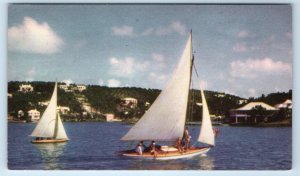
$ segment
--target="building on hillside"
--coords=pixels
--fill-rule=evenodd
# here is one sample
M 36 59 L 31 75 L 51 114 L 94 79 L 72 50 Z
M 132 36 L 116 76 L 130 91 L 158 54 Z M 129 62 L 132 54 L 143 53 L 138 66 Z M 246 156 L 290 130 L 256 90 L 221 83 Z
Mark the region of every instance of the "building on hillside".
M 45 101 L 43 102 L 38 102 L 38 105 L 43 106 L 48 106 L 49 105 L 49 101 Z
M 12 93 L 8 93 L 7 96 L 8 98 L 12 98 L 13 96 L 13 94 Z
M 107 122 L 114 121 L 114 114 L 106 114 L 106 120 Z
M 58 106 L 57 108 L 58 112 L 59 112 L 64 115 L 69 114 L 70 110 L 70 108 L 65 106 Z
M 275 105 L 276 109 L 277 109 L 281 112 L 278 114 L 284 118 L 291 118 L 292 116 L 292 100 L 288 99 L 283 102 L 279 104 Z
M 145 106 L 147 107 L 151 105 L 150 104 L 149 102 L 145 102 Z
M 19 91 L 22 92 L 26 93 L 27 92 L 32 92 L 33 91 L 33 87 L 29 84 L 23 84 L 19 86 Z
M 34 122 L 35 122 L 39 121 L 40 117 L 40 112 L 38 110 L 34 109 L 30 110 L 28 112 L 28 117 L 30 117 L 30 120 Z
M 68 90 L 69 86 L 65 84 L 61 84 L 60 86 L 59 84 L 59 88 L 64 90 Z
M 122 107 L 135 108 L 137 107 L 138 101 L 137 99 L 129 97 L 125 97 L 127 98 L 123 98 L 121 101 L 121 105 Z
M 19 110 L 18 113 L 18 119 L 20 119 L 20 118 L 24 117 L 25 114 L 24 114 L 23 110 Z
M 239 106 L 240 105 L 248 102 L 248 100 L 246 99 L 241 99 L 239 100 L 238 101 Z
M 283 102 L 279 104 L 275 105 L 275 108 L 279 109 L 283 108 L 292 109 L 292 100 L 288 99 Z
M 235 124 L 246 123 L 256 123 L 261 121 L 265 121 L 268 117 L 278 111 L 276 108 L 265 103 L 261 102 L 251 102 L 239 108 L 230 110 L 230 116 L 231 122 Z
M 86 91 L 86 86 L 84 85 L 77 85 L 76 87 L 76 91 L 77 90 L 80 92 L 84 91 L 85 89 Z
M 219 98 L 225 97 L 225 93 L 218 93 L 214 95 L 216 96 L 214 97 L 221 97 Z

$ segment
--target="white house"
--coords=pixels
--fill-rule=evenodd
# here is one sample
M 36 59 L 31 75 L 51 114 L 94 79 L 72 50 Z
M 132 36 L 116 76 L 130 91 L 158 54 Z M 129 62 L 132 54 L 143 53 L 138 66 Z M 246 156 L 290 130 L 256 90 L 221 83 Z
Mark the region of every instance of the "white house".
M 24 112 L 21 110 L 19 110 L 18 113 L 18 118 L 20 118 L 24 116 Z
M 9 93 L 7 94 L 8 98 L 12 98 L 13 96 L 13 94 L 11 93 Z
M 49 101 L 44 101 L 46 102 L 38 102 L 38 105 L 43 106 L 48 106 L 49 105 Z
M 217 97 L 225 97 L 225 93 L 219 93 L 214 95 Z
M 114 120 L 114 114 L 106 114 L 106 121 L 109 122 Z
M 138 100 L 134 98 L 128 97 L 124 98 L 120 101 L 122 101 L 122 105 L 125 106 L 129 106 L 131 108 L 135 108 L 137 106 Z
M 286 100 L 282 103 L 276 105 L 274 106 L 278 109 L 285 108 L 292 109 L 292 100 L 288 99 Z
M 257 107 L 261 107 L 265 109 L 267 111 L 271 113 L 276 111 L 278 110 L 274 107 L 267 104 L 263 102 L 251 102 L 239 108 L 230 110 L 230 117 L 235 123 L 239 123 L 247 121 L 251 117 L 250 113 L 253 108 Z M 256 122 L 257 120 L 255 117 L 254 121 Z
M 86 86 L 84 85 L 77 85 L 77 90 L 81 92 L 85 90 L 86 90 Z
M 57 109 L 61 114 L 68 114 L 70 112 L 70 108 L 65 106 L 58 106 Z
M 19 86 L 19 91 L 22 92 L 32 92 L 33 91 L 33 87 L 29 84 L 23 84 Z
M 247 103 L 249 101 L 246 99 L 242 99 L 238 100 L 238 102 L 239 106 L 241 104 Z
M 65 84 L 61 84 L 60 86 L 59 84 L 59 88 L 64 90 L 68 90 L 69 86 Z
M 40 118 L 40 112 L 38 110 L 34 109 L 28 111 L 28 116 L 30 117 L 31 121 L 38 121 Z

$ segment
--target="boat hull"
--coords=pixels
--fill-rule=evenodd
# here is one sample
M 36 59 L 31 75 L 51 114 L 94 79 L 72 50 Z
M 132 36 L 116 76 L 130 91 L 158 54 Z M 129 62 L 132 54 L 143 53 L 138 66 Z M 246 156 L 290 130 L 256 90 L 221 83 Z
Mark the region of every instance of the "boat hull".
M 44 139 L 42 140 L 32 140 L 31 143 L 41 144 L 42 143 L 57 143 L 66 142 L 69 140 L 67 139 Z
M 148 152 L 146 152 L 141 155 L 140 155 L 133 151 L 125 151 L 121 152 L 121 155 L 127 157 L 135 158 L 140 159 L 150 159 L 163 160 L 167 160 L 178 159 L 194 157 L 194 156 L 206 154 L 210 149 L 212 147 L 201 147 L 197 148 L 192 148 L 187 151 L 183 152 L 176 151 L 168 152 L 159 151 L 156 157 Z

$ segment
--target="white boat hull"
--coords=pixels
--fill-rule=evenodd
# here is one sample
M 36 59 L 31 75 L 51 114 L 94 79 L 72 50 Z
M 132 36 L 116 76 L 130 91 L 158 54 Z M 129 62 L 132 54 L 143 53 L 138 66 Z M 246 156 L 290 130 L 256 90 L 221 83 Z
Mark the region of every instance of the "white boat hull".
M 211 147 L 203 147 L 201 148 L 195 148 L 191 149 L 188 151 L 180 153 L 181 152 L 158 152 L 157 156 L 156 157 L 152 154 L 148 153 L 144 153 L 141 155 L 138 154 L 134 152 L 121 152 L 121 155 L 124 156 L 132 158 L 143 159 L 147 159 L 166 160 L 179 159 L 186 158 L 190 158 L 196 156 L 205 154 L 209 151 Z

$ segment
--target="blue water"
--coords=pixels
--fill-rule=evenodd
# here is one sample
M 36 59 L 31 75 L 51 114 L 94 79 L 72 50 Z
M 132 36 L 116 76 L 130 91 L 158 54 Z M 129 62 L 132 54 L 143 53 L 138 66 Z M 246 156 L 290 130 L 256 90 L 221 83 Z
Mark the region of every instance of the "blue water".
M 35 124 L 8 123 L 8 168 L 11 169 L 41 170 L 39 169 L 88 170 L 186 170 L 284 170 L 291 169 L 292 161 L 292 128 L 288 127 L 278 128 L 233 127 L 227 126 L 218 127 L 221 131 L 219 135 L 216 139 L 216 146 L 205 156 L 199 156 L 188 159 L 184 159 L 164 161 L 135 159 L 120 156 L 115 152 L 132 148 L 136 144 L 131 142 L 123 142 L 119 140 L 132 126 L 121 123 L 89 122 L 81 122 L 79 123 L 64 123 L 65 128 L 70 139 L 68 143 L 52 144 L 34 144 L 30 143 L 31 137 L 27 136 L 34 130 Z M 192 126 L 188 129 L 195 139 L 199 129 L 197 126 Z

